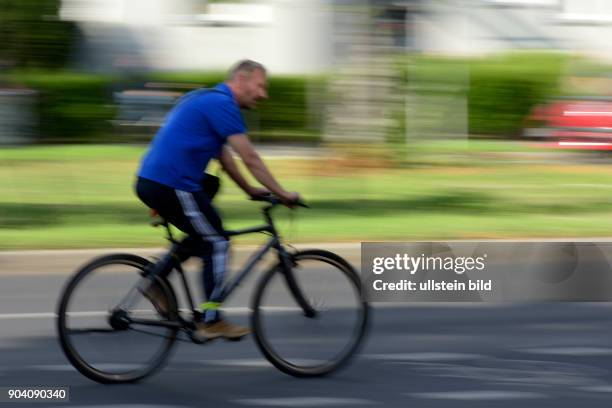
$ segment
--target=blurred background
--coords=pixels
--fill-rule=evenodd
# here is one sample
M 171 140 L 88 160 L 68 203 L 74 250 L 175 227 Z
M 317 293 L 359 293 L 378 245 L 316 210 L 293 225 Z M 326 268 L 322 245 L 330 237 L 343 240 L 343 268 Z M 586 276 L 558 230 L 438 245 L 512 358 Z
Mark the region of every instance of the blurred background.
M 313 207 L 293 220 L 284 212 L 283 230 L 289 240 L 306 242 L 554 237 L 609 237 L 612 230 L 612 155 L 612 2 L 605 0 L 309 0 L 171 0 L 0 0 L 0 249 L 106 247 L 161 245 L 161 235 L 148 227 L 147 211 L 131 190 L 140 157 L 177 97 L 193 88 L 213 86 L 223 80 L 229 66 L 243 57 L 260 61 L 270 69 L 270 99 L 256 111 L 244 112 L 252 138 L 286 188 L 301 192 Z M 249 202 L 228 180 L 218 204 L 229 228 L 258 223 L 257 205 Z
M 213 344 L 214 349 L 182 346 L 162 373 L 134 387 L 102 388 L 76 373 L 59 349 L 54 327 L 58 297 L 69 275 L 92 257 L 125 248 L 144 256 L 154 255 L 165 242 L 162 232 L 150 228 L 148 211 L 134 195 L 133 184 L 140 159 L 177 97 L 195 88 L 210 87 L 223 80 L 230 64 L 247 57 L 268 66 L 270 99 L 254 111 L 244 112 L 251 138 L 285 188 L 300 192 L 312 208 L 277 212 L 281 232 L 288 242 L 337 251 L 358 268 L 361 241 L 409 241 L 509 239 L 610 241 L 612 223 L 612 0 L 0 0 L 0 376 L 12 385 L 71 385 L 71 401 L 81 405 L 136 407 L 188 407 L 210 400 L 217 406 L 395 406 L 462 407 L 515 407 L 517 402 L 540 407 L 609 407 L 612 389 L 610 303 L 483 304 L 479 303 L 375 304 L 370 339 L 352 367 L 336 376 L 305 382 L 282 376 L 260 355 L 253 342 Z M 261 223 L 260 204 L 251 202 L 227 179 L 216 203 L 228 229 Z M 566 268 L 553 270 L 567 259 L 567 252 L 537 252 L 529 268 L 537 278 L 565 279 Z M 232 300 L 227 314 L 239 324 L 248 324 L 248 298 L 256 280 L 250 280 Z M 286 331 L 278 340 L 298 351 L 307 351 L 299 332 Z M 250 247 L 234 245 L 232 271 L 250 255 Z M 101 286 L 96 296 L 112 298 L 122 291 L 118 283 Z M 607 278 L 590 274 L 588 283 L 606 288 Z M 328 332 L 311 345 L 325 347 L 334 336 Z M 188 265 L 190 279 L 198 279 L 199 263 Z M 264 240 L 255 236 L 237 239 L 238 244 Z M 337 293 L 338 287 L 319 281 L 328 293 Z

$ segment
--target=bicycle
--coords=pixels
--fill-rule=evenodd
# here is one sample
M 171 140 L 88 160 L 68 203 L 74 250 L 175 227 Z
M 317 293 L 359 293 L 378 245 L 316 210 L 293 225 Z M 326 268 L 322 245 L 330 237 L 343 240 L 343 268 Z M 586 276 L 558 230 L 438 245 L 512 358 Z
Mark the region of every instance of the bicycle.
M 75 368 L 88 378 L 101 383 L 125 383 L 139 381 L 160 369 L 167 360 L 176 340 L 203 344 L 195 335 L 195 323 L 201 319 L 201 312 L 195 307 L 189 282 L 181 265 L 193 252 L 188 237 L 180 241 L 174 239 L 169 223 L 162 221 L 171 245 L 166 254 L 154 262 L 133 254 L 114 254 L 98 257 L 86 264 L 69 279 L 60 297 L 56 323 L 62 350 Z M 269 196 L 259 199 L 268 203 L 262 210 L 266 223 L 260 226 L 227 232 L 228 237 L 260 232 L 270 236 L 268 242 L 255 252 L 236 275 L 225 283 L 222 300 L 226 299 L 255 268 L 269 251 L 274 250 L 278 259 L 261 277 L 252 296 L 250 321 L 257 346 L 268 361 L 284 373 L 298 377 L 314 377 L 328 374 L 347 364 L 363 342 L 367 331 L 369 308 L 362 295 L 361 282 L 353 267 L 345 260 L 332 252 L 316 249 L 300 251 L 288 249 L 282 244 L 270 211 L 282 202 L 276 197 Z M 179 300 L 169 277 L 173 270 L 177 271 L 188 308 L 179 310 Z M 285 337 L 303 329 L 307 331 L 291 341 Z M 118 283 L 130 288 L 127 293 L 114 291 Z M 337 330 L 346 330 L 339 342 Z M 332 321 L 323 323 L 323 317 L 328 317 Z M 330 295 L 330 300 L 324 300 L 323 295 Z M 316 264 L 315 269 L 308 268 L 309 264 Z M 153 340 L 161 344 L 151 347 Z M 182 333 L 188 338 L 179 338 Z

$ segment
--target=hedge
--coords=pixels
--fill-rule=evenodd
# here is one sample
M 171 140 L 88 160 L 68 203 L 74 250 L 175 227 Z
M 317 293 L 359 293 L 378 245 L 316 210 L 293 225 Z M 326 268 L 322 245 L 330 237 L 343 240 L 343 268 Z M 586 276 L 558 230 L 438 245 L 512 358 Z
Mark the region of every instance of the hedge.
M 562 54 L 513 54 L 486 60 L 473 60 L 470 65 L 470 84 L 468 97 L 469 123 L 470 135 L 486 135 L 515 136 L 521 133 L 524 119 L 535 105 L 546 101 L 560 94 L 560 85 L 564 67 L 567 57 Z
M 0 81 L 15 86 L 31 88 L 39 92 L 36 107 L 39 120 L 38 127 L 38 143 L 103 143 L 113 132 L 111 120 L 115 117 L 116 110 L 112 103 L 112 86 L 116 78 L 109 75 L 89 74 L 62 72 L 21 71 L 2 75 Z
M 561 75 L 567 57 L 561 54 L 547 53 L 525 53 L 478 59 L 456 59 L 419 56 L 403 56 L 398 59 L 396 74 L 398 92 L 421 96 L 462 96 L 467 99 L 470 135 L 504 137 L 520 135 L 524 117 L 534 105 L 558 94 Z M 119 88 L 141 88 L 147 81 L 211 86 L 223 80 L 223 73 L 150 73 L 130 76 L 106 75 L 66 72 L 21 71 L 0 74 L 0 83 L 31 88 L 38 91 L 39 143 L 81 143 L 128 142 L 138 140 L 121 134 L 111 124 L 117 113 L 112 94 Z M 326 103 L 324 88 L 329 77 L 273 77 L 269 81 L 270 99 L 262 104 L 259 109 L 244 113 L 251 135 L 256 141 L 318 142 L 321 137 L 323 109 Z M 424 123 L 434 128 L 453 119 L 432 109 L 428 116 L 427 107 L 418 105 L 410 120 L 422 120 L 440 123 Z M 405 128 L 405 111 L 402 107 L 397 113 L 398 126 L 391 131 L 401 137 L 390 135 L 389 140 L 404 140 Z M 143 136 L 148 140 L 155 130 L 150 130 Z
M 520 134 L 524 119 L 533 106 L 559 94 L 562 74 L 568 57 L 562 54 L 543 52 L 513 53 L 493 57 L 466 59 L 419 56 L 402 57 L 398 61 L 398 76 L 406 90 L 416 96 L 462 96 L 467 99 L 469 132 L 471 136 L 504 137 L 512 137 Z M 428 113 L 416 111 L 417 117 Z M 449 119 L 441 116 L 440 120 Z
M 113 92 L 119 89 L 142 89 L 146 82 L 162 82 L 172 84 L 190 84 L 208 87 L 222 81 L 225 74 L 217 73 L 152 73 L 127 76 L 61 72 L 19 71 L 0 75 L 0 83 L 34 89 L 39 92 L 37 111 L 39 119 L 39 143 L 95 143 L 133 141 L 129 135 L 121 135 L 113 126 L 112 121 L 116 116 L 117 110 L 113 100 Z M 320 137 L 321 112 L 311 108 L 309 102 L 309 89 L 322 89 L 325 79 L 321 77 L 270 77 L 269 82 L 270 99 L 261 104 L 258 110 L 245 112 L 245 119 L 254 139 L 259 141 L 318 142 Z M 151 129 L 146 138 L 150 138 L 155 131 Z M 175 90 L 186 91 L 179 86 Z

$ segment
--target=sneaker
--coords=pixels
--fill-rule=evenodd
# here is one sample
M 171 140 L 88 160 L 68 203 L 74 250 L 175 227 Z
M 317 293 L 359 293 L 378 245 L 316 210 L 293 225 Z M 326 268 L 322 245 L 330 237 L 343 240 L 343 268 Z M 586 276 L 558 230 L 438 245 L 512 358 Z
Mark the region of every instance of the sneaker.
M 167 316 L 169 308 L 167 300 L 161 288 L 158 285 L 154 284 L 149 286 L 147 290 L 140 292 L 148 299 L 149 299 L 159 314 L 163 316 Z
M 237 340 L 247 335 L 252 331 L 248 328 L 233 324 L 225 320 L 221 320 L 213 323 L 206 323 L 202 322 L 196 323 L 196 335 L 203 340 L 209 340 L 221 337 L 231 340 Z

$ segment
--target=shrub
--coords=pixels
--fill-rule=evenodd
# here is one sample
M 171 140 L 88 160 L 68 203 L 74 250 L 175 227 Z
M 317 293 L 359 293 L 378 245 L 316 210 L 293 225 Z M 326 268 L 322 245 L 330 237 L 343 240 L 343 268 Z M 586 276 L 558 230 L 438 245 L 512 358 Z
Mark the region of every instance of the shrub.
M 119 76 L 65 72 L 46 72 L 21 70 L 3 75 L 2 80 L 14 85 L 24 86 L 38 91 L 39 143 L 99 143 L 123 141 L 131 141 L 128 136 L 118 134 L 111 121 L 115 118 L 117 110 L 113 100 L 113 92 L 120 84 L 125 83 L 131 88 L 143 87 L 147 81 L 210 87 L 223 80 L 225 74 L 215 73 L 154 73 L 135 75 L 128 78 Z M 270 77 L 269 82 L 270 99 L 262 104 L 259 109 L 245 113 L 245 120 L 254 139 L 258 141 L 318 142 L 320 138 L 320 113 L 309 105 L 309 87 L 315 84 L 320 90 L 325 78 L 293 77 Z M 185 91 L 184 87 L 177 86 L 174 90 Z

